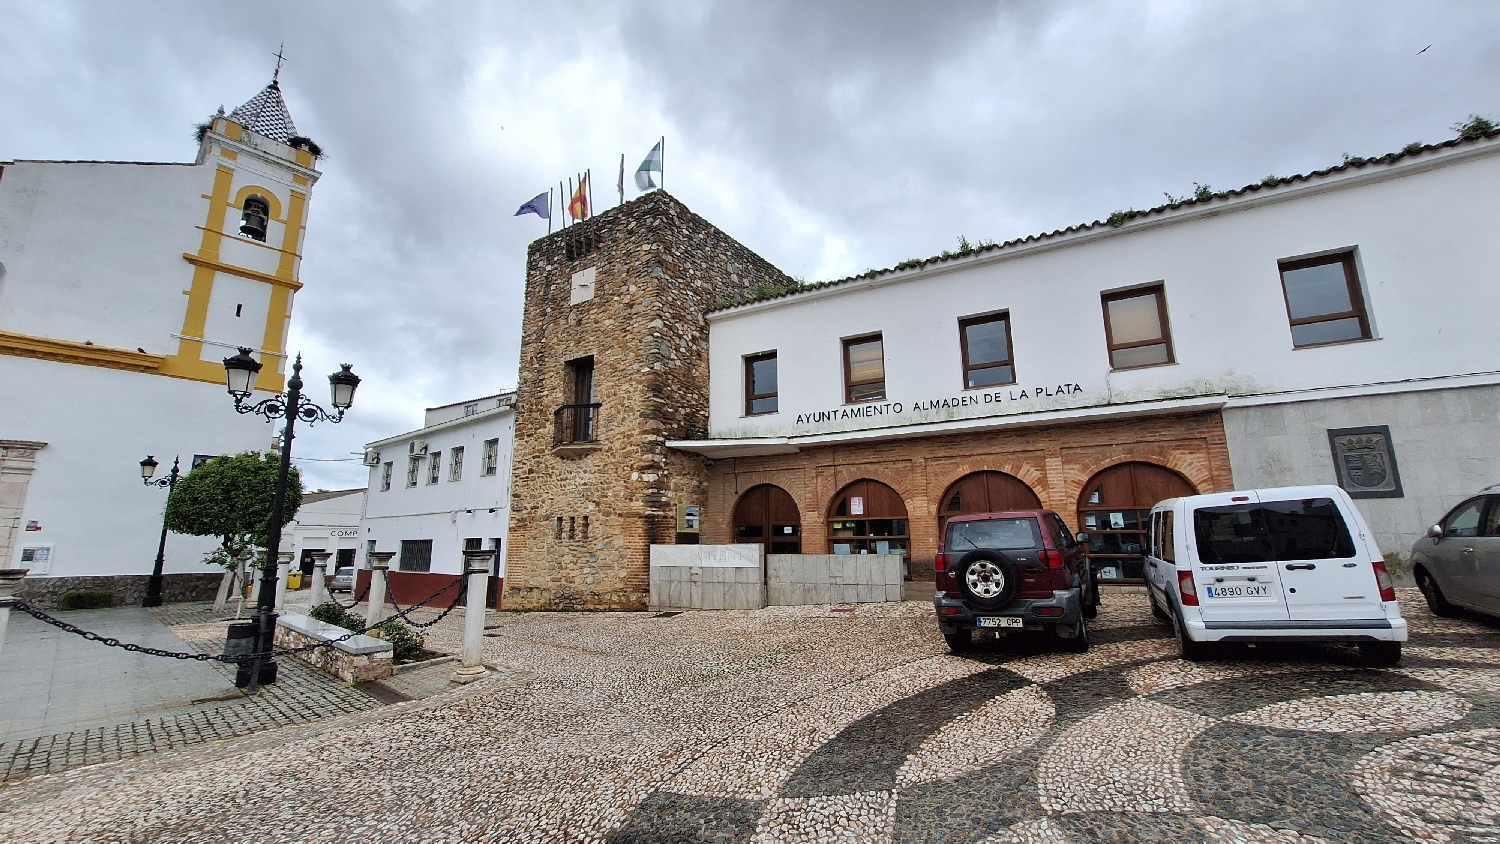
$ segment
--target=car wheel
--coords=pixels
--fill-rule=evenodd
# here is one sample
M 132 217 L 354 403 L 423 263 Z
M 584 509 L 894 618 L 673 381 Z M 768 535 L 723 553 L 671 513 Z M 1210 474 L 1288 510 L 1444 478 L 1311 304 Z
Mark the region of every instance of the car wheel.
M 955 573 L 962 596 L 975 606 L 982 609 L 999 609 L 1009 602 L 1014 594 L 1018 584 L 1017 572 L 1014 564 L 1004 553 L 986 549 L 971 551 L 959 560 Z
M 1085 618 L 1081 615 L 1076 625 L 1072 631 L 1072 635 L 1065 638 L 1061 636 L 1062 627 L 1054 627 L 1054 632 L 1061 638 L 1066 650 L 1071 653 L 1082 654 L 1088 651 L 1090 644 L 1088 630 Z
M 1379 667 L 1388 667 L 1397 665 L 1401 659 L 1402 649 L 1402 642 L 1376 641 L 1378 642 L 1364 642 L 1358 643 L 1360 654 L 1367 665 Z
M 1172 620 L 1177 646 L 1178 654 L 1181 659 L 1192 661 L 1201 661 L 1209 658 L 1211 654 L 1211 643 L 1192 641 L 1187 635 L 1180 616 L 1173 614 Z
M 1415 572 L 1415 580 L 1431 611 L 1436 615 L 1442 617 L 1456 617 L 1461 615 L 1461 611 L 1447 600 L 1434 577 L 1424 568 L 1417 568 Z
M 1160 622 L 1167 622 L 1171 621 L 1172 617 L 1168 612 L 1162 609 L 1155 599 L 1154 595 L 1149 586 L 1147 588 L 1148 600 L 1153 618 Z
M 1082 613 L 1084 618 L 1093 619 L 1097 617 L 1100 604 L 1099 588 L 1091 567 L 1089 567 L 1084 586 L 1081 590 Z
M 961 629 L 956 632 L 951 634 L 944 634 L 945 639 L 951 652 L 956 653 L 954 654 L 968 652 L 972 646 L 972 631 L 968 629 Z

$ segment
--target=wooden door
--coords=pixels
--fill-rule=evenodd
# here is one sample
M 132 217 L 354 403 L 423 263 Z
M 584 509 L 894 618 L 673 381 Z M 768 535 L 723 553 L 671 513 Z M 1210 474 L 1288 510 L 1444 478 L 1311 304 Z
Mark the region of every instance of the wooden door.
M 762 543 L 770 554 L 801 554 L 800 525 L 800 513 L 793 498 L 784 490 L 774 485 L 766 484 L 754 487 L 743 494 L 736 505 L 733 522 L 735 543 Z

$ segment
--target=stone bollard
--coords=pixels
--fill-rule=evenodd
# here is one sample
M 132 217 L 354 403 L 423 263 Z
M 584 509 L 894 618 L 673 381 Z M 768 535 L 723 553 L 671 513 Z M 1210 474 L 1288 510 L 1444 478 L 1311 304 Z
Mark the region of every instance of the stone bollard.
M 371 572 L 365 626 L 370 627 L 376 624 L 381 618 L 386 600 L 386 576 L 391 558 L 395 557 L 395 552 L 371 552 L 367 555 L 370 560 Z
M 497 552 L 492 550 L 465 550 L 466 574 L 468 580 L 465 611 L 465 624 L 460 667 L 450 678 L 454 683 L 467 683 L 484 677 L 487 671 L 483 664 L 482 652 L 488 580 L 491 562 Z
M 293 552 L 278 552 L 277 567 L 278 579 L 276 587 L 275 603 L 274 608 L 277 613 L 281 612 L 284 606 L 287 587 L 287 580 L 293 556 Z
M 332 555 L 327 551 L 317 551 L 310 553 L 313 560 L 313 568 L 311 592 L 311 606 L 315 608 L 326 601 L 326 568 L 328 560 Z
M 18 590 L 29 569 L 0 569 L 0 651 L 3 651 L 7 624 L 10 612 L 10 601 Z

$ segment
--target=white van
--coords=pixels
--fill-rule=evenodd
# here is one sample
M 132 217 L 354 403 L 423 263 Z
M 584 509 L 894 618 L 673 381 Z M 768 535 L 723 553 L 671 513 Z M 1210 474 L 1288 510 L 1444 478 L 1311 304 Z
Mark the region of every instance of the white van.
M 1145 567 L 1152 612 L 1159 620 L 1172 622 L 1183 659 L 1206 659 L 1214 642 L 1327 642 L 1356 644 L 1369 662 L 1381 665 L 1397 664 L 1407 632 L 1382 555 L 1364 520 L 1343 488 L 1322 485 L 1228 492 L 1164 500 L 1153 508 Z

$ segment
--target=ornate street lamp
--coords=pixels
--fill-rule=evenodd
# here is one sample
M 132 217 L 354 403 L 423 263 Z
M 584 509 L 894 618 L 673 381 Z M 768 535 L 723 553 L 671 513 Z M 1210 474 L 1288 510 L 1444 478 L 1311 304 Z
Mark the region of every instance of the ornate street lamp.
M 158 551 L 155 561 L 153 571 L 148 580 L 147 592 L 142 607 L 157 607 L 163 604 L 162 590 L 163 584 L 164 550 L 168 532 L 165 508 L 164 511 Z M 151 480 L 159 463 L 149 454 L 146 459 L 140 462 L 143 485 L 167 489 L 169 503 L 171 492 L 179 478 L 179 460 L 176 456 L 168 478 Z
M 262 364 L 250 355 L 251 349 L 240 347 L 237 355 L 223 360 L 228 391 L 233 398 L 236 411 L 242 414 L 256 413 L 268 420 L 285 419 L 280 446 L 280 464 L 275 487 L 267 539 L 266 564 L 263 569 L 256 613 L 251 617 L 257 628 L 254 659 L 249 667 L 240 666 L 235 683 L 254 692 L 260 684 L 274 683 L 278 668 L 272 655 L 276 621 L 275 600 L 278 575 L 276 562 L 278 558 L 295 423 L 299 419 L 309 424 L 319 421 L 340 422 L 353 402 L 354 393 L 361 379 L 351 371 L 351 365 L 343 364 L 340 371 L 329 376 L 332 403 L 336 411 L 332 415 L 302 395 L 301 360 L 299 353 L 294 363 L 285 394 L 274 396 L 251 405 L 244 404 L 250 396 Z

